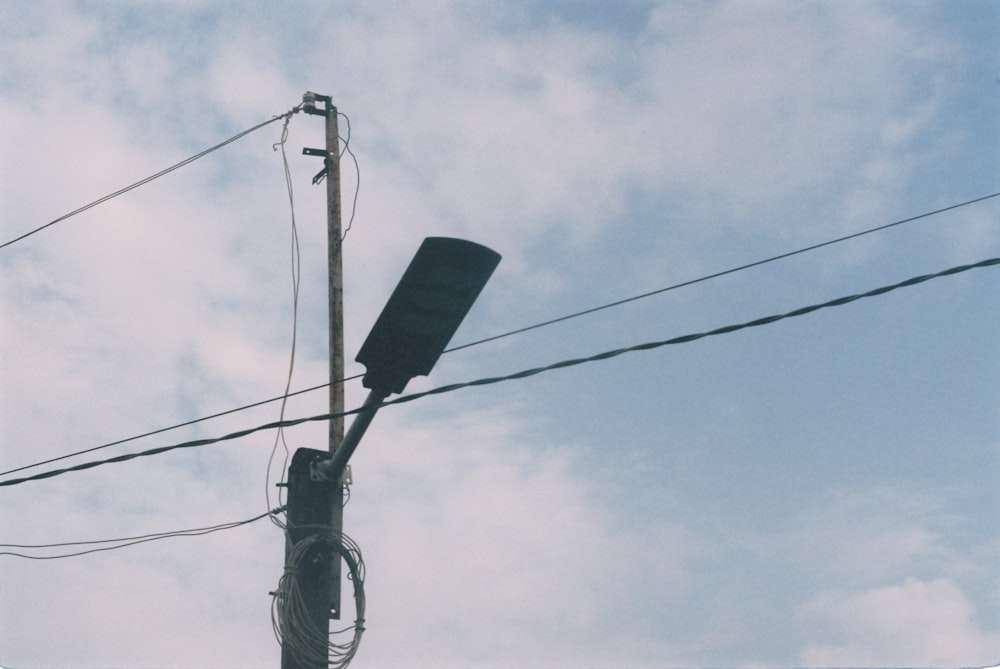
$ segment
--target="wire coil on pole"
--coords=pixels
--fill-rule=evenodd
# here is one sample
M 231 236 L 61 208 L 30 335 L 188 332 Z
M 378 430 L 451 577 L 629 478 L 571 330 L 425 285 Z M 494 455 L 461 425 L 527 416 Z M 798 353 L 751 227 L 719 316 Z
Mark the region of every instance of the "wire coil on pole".
M 272 623 L 277 640 L 291 651 L 303 665 L 327 667 L 331 669 L 344 669 L 356 654 L 364 629 L 365 600 L 364 589 L 364 564 L 359 547 L 351 538 L 326 526 L 306 526 L 298 528 L 315 530 L 292 546 L 286 559 L 286 566 L 277 588 L 272 594 Z M 310 617 L 302 592 L 299 576 L 300 568 L 318 549 L 335 559 L 341 556 L 348 567 L 348 578 L 353 582 L 356 617 L 354 625 L 331 632 L 318 629 Z M 335 638 L 353 631 L 349 639 L 341 643 Z

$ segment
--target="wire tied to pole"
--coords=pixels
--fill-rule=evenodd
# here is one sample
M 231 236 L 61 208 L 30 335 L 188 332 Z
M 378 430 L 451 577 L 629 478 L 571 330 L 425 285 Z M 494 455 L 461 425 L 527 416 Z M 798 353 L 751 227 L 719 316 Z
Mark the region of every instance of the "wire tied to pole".
M 420 400 L 428 396 L 444 394 L 467 388 L 489 385 L 526 378 L 547 372 L 613 358 L 628 353 L 657 349 L 666 346 L 689 343 L 704 338 L 733 333 L 744 329 L 763 326 L 785 319 L 800 317 L 824 309 L 842 306 L 857 300 L 865 299 L 932 280 L 976 269 L 1000 266 L 1000 256 L 969 264 L 957 266 L 939 272 L 918 276 L 901 282 L 775 315 L 664 340 L 649 342 L 609 351 L 582 358 L 568 359 L 547 365 L 497 377 L 487 377 L 465 382 L 446 385 L 398 397 L 384 402 L 334 414 L 328 413 L 260 425 L 217 437 L 184 442 L 117 456 L 19 478 L 0 480 L 0 487 L 47 479 L 76 471 L 82 471 L 107 464 L 123 462 L 137 458 L 157 455 L 177 449 L 199 447 L 245 437 L 260 431 L 295 426 L 310 422 L 327 421 L 335 417 L 354 415 L 373 409 Z
M 166 175 L 234 142 L 245 136 L 278 120 L 290 118 L 294 114 L 299 112 L 304 105 L 300 104 L 287 112 L 273 116 L 268 120 L 258 124 L 235 135 L 213 146 L 187 158 L 156 173 L 80 207 L 47 223 L 0 244 L 0 250 L 17 243 L 65 220 L 81 213 Z
M 365 626 L 364 564 L 359 547 L 351 538 L 328 526 L 311 525 L 297 528 L 315 531 L 291 546 L 286 559 L 286 567 L 276 590 L 272 592 L 272 624 L 276 638 L 283 647 L 287 647 L 302 664 L 324 666 L 330 669 L 344 669 L 356 655 Z M 299 578 L 299 568 L 305 561 L 323 554 L 334 559 L 342 558 L 349 568 L 349 580 L 353 582 L 356 618 L 353 625 L 331 632 L 318 629 L 313 622 L 305 603 Z M 337 637 L 350 633 L 349 639 L 338 643 Z

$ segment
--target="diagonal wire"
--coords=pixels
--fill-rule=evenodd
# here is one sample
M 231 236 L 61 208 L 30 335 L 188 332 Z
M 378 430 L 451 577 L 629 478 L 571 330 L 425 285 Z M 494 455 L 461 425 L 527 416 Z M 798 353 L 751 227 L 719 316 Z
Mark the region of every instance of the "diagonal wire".
M 582 316 L 587 315 L 673 290 L 685 287 L 818 249 L 852 239 L 915 221 L 1000 196 L 1000 191 L 991 194 L 865 230 L 813 245 L 728 269 L 704 276 L 609 303 L 490 337 L 447 349 L 445 352 L 452 352 L 544 327 Z
M 8 471 L 0 472 L 0 475 L 5 475 L 70 458 L 110 447 L 137 440 L 201 422 L 282 400 L 286 397 L 291 397 L 326 388 L 331 384 L 325 383 L 319 385 L 291 392 L 287 394 L 209 415 L 195 419 L 104 444 L 55 457 L 28 465 L 22 466 Z M 364 374 L 358 374 L 351 377 L 346 378 L 341 382 L 361 378 Z
M 34 560 L 48 560 L 75 557 L 100 552 L 110 551 L 140 544 L 169 538 L 201 536 L 220 531 L 232 529 L 252 523 L 267 517 L 280 513 L 282 509 L 278 508 L 249 519 L 219 524 L 214 526 L 149 534 L 123 538 L 33 545 L 19 544 L 0 544 L 0 548 L 43 549 L 102 544 L 116 544 L 113 545 L 54 555 L 40 556 L 8 551 L 0 551 L 0 557 L 4 555 Z
M 198 447 L 240 438 L 265 430 L 296 426 L 304 423 L 324 421 L 386 406 L 409 402 L 429 396 L 447 393 L 470 387 L 489 385 L 533 376 L 550 371 L 613 358 L 627 353 L 651 350 L 665 346 L 689 343 L 703 338 L 736 332 L 748 328 L 763 326 L 785 319 L 802 316 L 823 309 L 845 305 L 855 301 L 884 294 L 899 289 L 913 286 L 935 279 L 975 269 L 1000 265 L 1000 258 L 991 258 L 975 263 L 953 267 L 939 272 L 914 277 L 898 283 L 796 309 L 782 314 L 767 316 L 742 323 L 724 326 L 716 329 L 617 349 L 582 358 L 570 359 L 504 376 L 484 378 L 472 381 L 444 386 L 386 401 L 378 405 L 362 407 L 340 413 L 324 414 L 296 419 L 279 421 L 250 428 L 219 437 L 203 439 L 165 446 L 135 453 L 125 454 L 104 460 L 85 463 L 67 468 L 49 471 L 26 477 L 0 481 L 0 487 L 49 478 L 75 471 L 80 471 L 106 464 L 122 462 L 141 457 L 156 455 L 177 449 Z
M 0 244 L 0 249 L 10 246 L 71 217 L 84 212 L 105 202 L 128 192 L 189 164 L 245 136 L 278 120 L 287 118 L 300 110 L 301 104 L 291 110 L 245 130 L 214 146 L 200 152 L 159 172 L 98 199 L 4 243 Z
M 987 200 L 1000 196 L 1000 191 L 942 208 L 879 226 L 838 238 L 735 267 L 673 285 L 535 324 L 447 349 L 444 353 L 457 351 L 547 326 L 695 284 L 769 263 L 918 220 Z M 233 413 L 282 400 L 283 395 L 218 413 L 209 415 L 123 439 L 1 472 L 0 476 L 17 472 L 147 437 Z M 328 382 L 290 393 L 289 397 L 330 387 Z M 364 375 L 360 373 L 340 380 L 339 383 L 354 380 Z M 349 133 L 344 148 L 350 137 Z

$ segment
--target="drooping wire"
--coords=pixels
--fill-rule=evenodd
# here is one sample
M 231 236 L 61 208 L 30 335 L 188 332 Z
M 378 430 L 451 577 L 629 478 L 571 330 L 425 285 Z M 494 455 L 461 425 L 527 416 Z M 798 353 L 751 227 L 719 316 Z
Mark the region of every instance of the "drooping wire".
M 288 373 L 280 407 L 279 422 L 284 420 L 286 406 L 294 371 L 297 340 L 297 320 L 301 272 L 301 260 L 299 240 L 295 212 L 293 189 L 293 182 L 285 148 L 288 137 L 288 128 L 291 115 L 285 117 L 279 142 L 272 146 L 273 150 L 280 148 L 290 208 L 291 238 L 292 310 L 292 337 Z M 284 447 L 284 460 L 281 471 L 281 479 L 283 479 L 290 455 L 290 450 L 285 439 L 284 429 L 279 427 L 276 433 L 274 444 L 268 460 L 265 478 L 265 493 L 267 508 L 271 508 L 270 493 L 270 478 L 272 465 L 279 443 Z M 271 521 L 283 528 L 282 522 L 272 514 Z M 281 504 L 281 492 L 279 487 L 279 504 Z
M 686 344 L 703 338 L 736 332 L 748 328 L 763 326 L 785 319 L 802 316 L 823 309 L 845 305 L 858 300 L 876 296 L 936 279 L 972 270 L 1000 265 L 1000 258 L 990 258 L 976 263 L 957 266 L 938 272 L 919 276 L 894 284 L 800 308 L 781 314 L 764 317 L 703 332 L 611 350 L 588 357 L 565 360 L 548 365 L 498 377 L 483 378 L 472 381 L 443 386 L 385 401 L 379 405 L 362 407 L 339 413 L 330 413 L 260 425 L 218 437 L 185 442 L 81 464 L 63 469 L 53 470 L 26 477 L 0 481 L 0 487 L 20 484 L 113 463 L 124 462 L 136 458 L 156 455 L 177 449 L 198 447 L 241 438 L 265 430 L 296 426 L 304 423 L 326 421 L 339 417 L 353 415 L 365 410 L 410 402 L 429 396 L 448 393 L 466 388 L 495 384 L 530 377 L 546 372 L 613 358 L 627 353 L 651 350 L 670 345 Z
M 341 111 L 337 113 L 345 119 L 347 126 L 347 136 L 339 138 L 344 142 L 343 149 L 338 157 L 338 162 L 346 151 L 351 157 L 355 166 L 356 180 L 351 213 L 346 227 L 343 231 L 341 238 L 341 243 L 345 240 L 348 233 L 351 229 L 355 218 L 360 188 L 360 169 L 357 157 L 350 148 L 351 130 L 351 123 L 349 117 Z
M 635 301 L 783 259 L 921 219 L 1000 196 L 998 192 L 865 230 L 845 236 L 728 269 L 624 299 L 545 321 L 447 349 L 444 353 L 457 351 L 533 330 Z M 257 402 L 123 439 L 48 459 L 2 472 L 1 476 L 32 468 L 154 435 L 281 400 L 296 395 L 328 388 L 331 383 L 325 383 Z M 361 378 L 364 374 L 356 374 L 337 381 L 341 383 Z
M 122 538 L 42 544 L 0 544 L 0 548 L 14 548 L 38 550 L 79 546 L 90 546 L 104 544 L 115 544 L 109 546 L 53 555 L 37 555 L 8 551 L 0 551 L 0 556 L 8 556 L 34 560 L 49 560 L 76 557 L 96 553 L 116 550 L 144 543 L 171 538 L 201 536 L 220 531 L 232 529 L 253 523 L 267 516 L 279 514 L 283 509 L 277 508 L 249 519 L 231 522 L 205 527 L 156 533 Z
M 157 173 L 147 177 L 61 216 L 47 223 L 6 242 L 0 244 L 0 249 L 10 246 L 69 218 L 81 213 L 166 175 L 236 141 L 241 138 L 278 120 L 287 118 L 301 109 L 301 105 L 283 114 L 274 116 L 270 119 L 241 132 L 218 144 L 181 161 Z

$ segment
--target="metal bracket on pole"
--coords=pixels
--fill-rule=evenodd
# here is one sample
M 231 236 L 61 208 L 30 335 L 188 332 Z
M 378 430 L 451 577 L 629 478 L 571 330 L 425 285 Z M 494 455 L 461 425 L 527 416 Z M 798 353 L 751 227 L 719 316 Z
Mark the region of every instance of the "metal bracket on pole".
M 310 148 L 303 148 L 302 152 L 303 155 L 323 157 L 324 159 L 324 168 L 312 178 L 312 185 L 317 185 L 323 181 L 328 175 L 333 162 L 330 157 L 330 153 L 326 150 Z
M 336 115 L 336 108 L 332 105 L 332 97 L 308 91 L 303 96 L 303 103 L 302 108 L 305 113 L 330 117 L 331 114 Z M 312 178 L 312 185 L 318 185 L 329 175 L 332 165 L 332 157 L 329 151 L 317 149 L 303 148 L 303 154 L 307 155 L 324 157 L 324 168 Z M 324 103 L 322 108 L 316 106 L 318 102 Z
M 379 390 L 371 390 L 363 405 L 362 409 L 356 416 L 350 428 L 330 459 L 326 459 L 315 463 L 314 470 L 327 480 L 340 481 L 348 467 L 348 461 L 356 449 L 361 438 L 371 423 L 377 411 L 378 407 L 389 393 Z
M 317 478 L 314 473 L 319 463 L 329 461 L 329 451 L 299 448 L 295 453 L 288 471 L 288 541 L 290 547 L 329 526 L 331 509 L 339 502 L 338 487 L 325 478 Z M 334 568 L 333 562 L 340 558 L 321 552 L 314 552 L 299 568 L 303 571 L 299 576 L 300 583 L 305 584 L 304 600 L 313 620 L 318 621 L 339 617 L 339 603 L 332 595 L 331 572 Z

